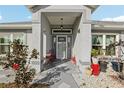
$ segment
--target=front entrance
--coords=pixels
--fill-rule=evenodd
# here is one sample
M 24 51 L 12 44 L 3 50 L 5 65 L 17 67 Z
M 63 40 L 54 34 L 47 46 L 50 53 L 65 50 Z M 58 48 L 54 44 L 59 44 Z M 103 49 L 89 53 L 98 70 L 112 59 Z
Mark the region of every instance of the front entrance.
M 59 59 L 67 59 L 67 35 L 57 35 L 56 49 L 56 58 Z
M 72 50 L 72 42 L 73 44 L 72 38 L 73 40 L 72 33 L 72 29 L 62 29 L 64 30 L 58 29 L 52 29 L 52 47 L 53 51 L 56 56 L 57 59 L 70 59 L 71 58 Z

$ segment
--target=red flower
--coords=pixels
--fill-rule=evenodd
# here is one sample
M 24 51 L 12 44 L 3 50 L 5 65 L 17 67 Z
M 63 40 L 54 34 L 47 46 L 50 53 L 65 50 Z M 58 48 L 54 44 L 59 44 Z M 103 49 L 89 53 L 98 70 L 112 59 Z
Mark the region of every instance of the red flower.
M 20 69 L 19 68 L 19 64 L 15 63 L 14 63 L 12 68 L 16 70 Z

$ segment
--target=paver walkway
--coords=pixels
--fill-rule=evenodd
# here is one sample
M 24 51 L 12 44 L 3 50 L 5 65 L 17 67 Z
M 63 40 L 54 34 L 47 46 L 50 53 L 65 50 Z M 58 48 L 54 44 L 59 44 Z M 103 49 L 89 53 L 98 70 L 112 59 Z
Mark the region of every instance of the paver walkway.
M 37 75 L 35 80 L 33 81 L 36 82 L 41 83 L 45 83 L 49 84 L 51 88 L 78 88 L 78 86 L 74 79 L 73 75 L 72 75 L 75 69 L 74 65 L 69 61 L 65 63 L 64 63 L 61 61 L 63 63 L 57 66 L 42 72 L 38 75 Z

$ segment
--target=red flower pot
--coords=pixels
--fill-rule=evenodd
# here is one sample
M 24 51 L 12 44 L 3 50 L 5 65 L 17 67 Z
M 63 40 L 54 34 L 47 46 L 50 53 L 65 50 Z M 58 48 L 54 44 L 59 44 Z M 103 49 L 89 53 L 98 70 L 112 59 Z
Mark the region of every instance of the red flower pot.
M 72 64 L 76 64 L 76 57 L 75 56 L 71 58 L 71 60 Z
M 13 65 L 13 69 L 18 70 L 19 68 L 19 64 L 15 63 Z
M 91 66 L 92 70 L 92 74 L 96 76 L 98 76 L 100 72 L 100 68 L 99 64 L 92 64 Z

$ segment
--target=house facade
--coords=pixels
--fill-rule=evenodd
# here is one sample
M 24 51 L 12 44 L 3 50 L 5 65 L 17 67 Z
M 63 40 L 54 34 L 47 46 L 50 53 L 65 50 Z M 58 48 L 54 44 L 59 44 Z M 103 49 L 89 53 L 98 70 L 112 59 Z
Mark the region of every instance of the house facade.
M 32 67 L 36 68 L 38 73 L 39 72 L 40 72 L 42 68 L 42 65 L 43 59 L 49 51 L 52 51 L 55 55 L 57 60 L 58 59 L 71 59 L 71 57 L 75 57 L 76 59 L 77 64 L 82 73 L 83 73 L 85 67 L 90 65 L 91 63 L 91 51 L 92 49 L 101 50 L 99 54 L 102 55 L 110 55 L 117 56 L 121 53 L 119 53 L 119 49 L 116 47 L 111 49 L 111 52 L 109 51 L 108 46 L 110 43 L 115 42 L 121 40 L 119 39 L 124 40 L 124 31 L 123 22 L 111 22 L 93 21 L 91 20 L 91 16 L 92 14 L 98 6 L 90 5 L 38 5 L 31 5 L 27 6 L 26 6 L 32 13 L 32 22 L 26 22 L 6 23 L 1 23 L 0 26 L 0 55 L 4 55 L 8 50 L 9 52 L 9 41 L 13 41 L 15 39 L 20 39 L 24 44 L 28 45 L 30 50 L 34 49 L 34 48 L 38 50 L 39 54 L 39 58 L 35 60 L 32 61 Z

